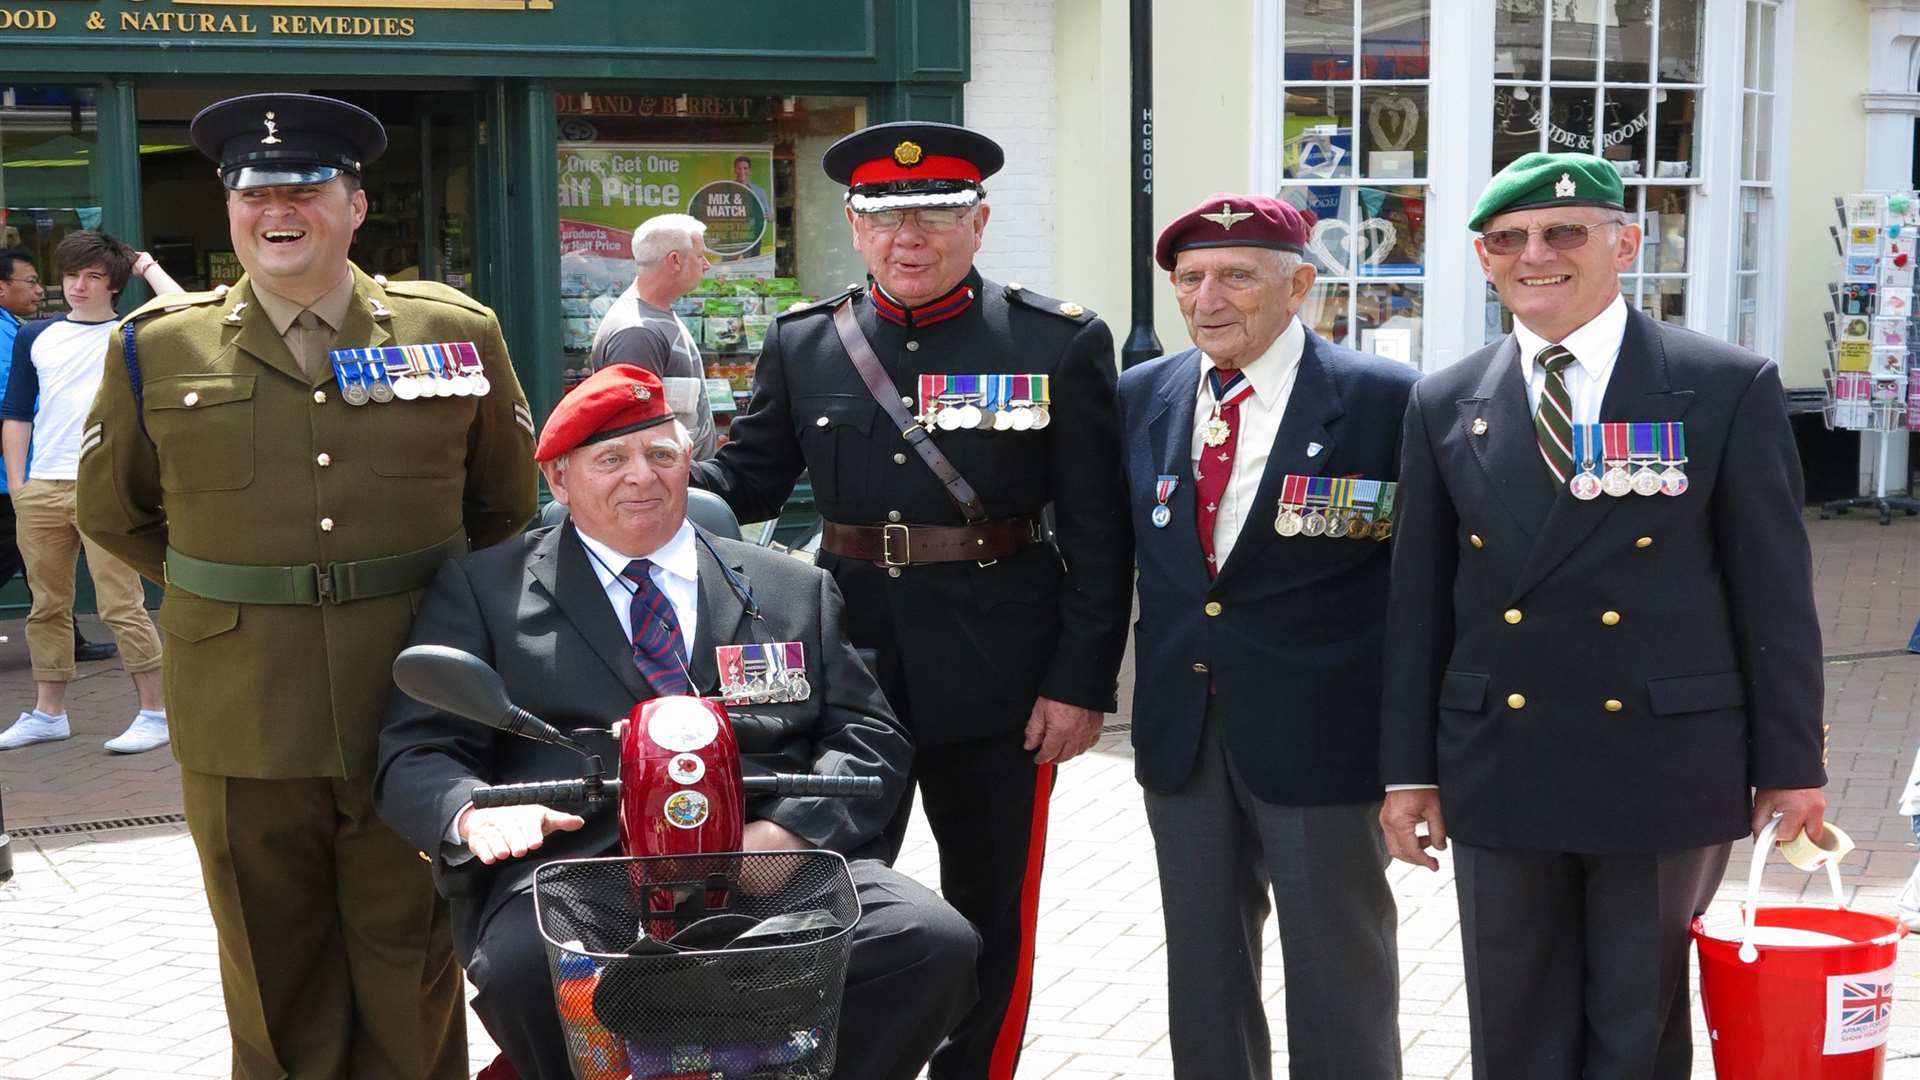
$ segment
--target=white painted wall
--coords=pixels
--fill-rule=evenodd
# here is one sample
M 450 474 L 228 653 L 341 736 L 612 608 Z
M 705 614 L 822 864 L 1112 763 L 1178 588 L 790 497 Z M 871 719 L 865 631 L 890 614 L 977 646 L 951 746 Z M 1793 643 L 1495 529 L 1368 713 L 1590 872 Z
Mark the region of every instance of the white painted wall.
M 967 125 L 992 137 L 1006 150 L 1006 167 L 986 182 L 993 214 L 977 264 L 984 275 L 1003 282 L 1017 281 L 1053 295 L 1063 292 L 1056 281 L 1057 148 L 1057 119 L 1061 114 L 1055 83 L 1055 0 L 974 0 L 971 7 L 972 77 L 965 90 L 964 111 Z

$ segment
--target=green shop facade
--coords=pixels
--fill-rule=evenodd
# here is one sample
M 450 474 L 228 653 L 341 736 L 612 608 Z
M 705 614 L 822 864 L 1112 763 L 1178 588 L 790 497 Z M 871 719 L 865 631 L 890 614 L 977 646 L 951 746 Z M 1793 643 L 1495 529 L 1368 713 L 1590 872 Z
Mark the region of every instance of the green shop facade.
M 832 292 L 863 273 L 840 220 L 840 191 L 818 171 L 821 152 L 841 135 L 873 122 L 906 118 L 959 121 L 969 64 L 967 0 L 84 0 L 0 0 L 0 241 L 39 255 L 53 313 L 64 308 L 47 255 L 68 230 L 101 227 L 150 251 L 188 288 L 207 288 L 239 277 L 215 173 L 187 141 L 187 122 L 206 103 L 237 94 L 270 90 L 326 93 L 363 105 L 389 125 L 390 149 L 365 177 L 371 208 L 352 255 L 369 273 L 447 281 L 497 310 L 522 381 L 540 418 L 581 372 L 593 327 L 632 277 L 626 246 L 632 227 L 657 212 L 692 212 L 706 220 L 721 282 L 686 313 L 708 352 L 709 393 L 727 396 L 717 377 L 744 391 L 765 320 L 796 297 Z

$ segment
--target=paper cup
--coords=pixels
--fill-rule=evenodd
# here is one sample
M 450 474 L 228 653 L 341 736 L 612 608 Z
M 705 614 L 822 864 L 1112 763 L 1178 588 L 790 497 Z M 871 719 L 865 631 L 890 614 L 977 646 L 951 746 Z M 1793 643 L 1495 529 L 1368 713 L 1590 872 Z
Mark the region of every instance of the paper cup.
M 1830 821 L 1824 824 L 1821 840 L 1817 844 L 1809 840 L 1804 831 L 1789 840 L 1779 842 L 1778 847 L 1783 857 L 1791 864 L 1805 871 L 1813 871 L 1839 860 L 1856 847 L 1855 842 L 1845 831 Z

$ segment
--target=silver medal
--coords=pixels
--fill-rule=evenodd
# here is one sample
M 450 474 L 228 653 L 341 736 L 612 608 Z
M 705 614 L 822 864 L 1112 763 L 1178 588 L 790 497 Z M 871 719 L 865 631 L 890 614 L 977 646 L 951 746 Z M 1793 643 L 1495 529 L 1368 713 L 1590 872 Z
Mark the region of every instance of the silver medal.
M 1348 531 L 1348 524 L 1345 515 L 1337 510 L 1329 512 L 1325 531 L 1325 535 L 1330 538 L 1342 538 L 1346 536 Z
M 955 431 L 961 426 L 960 410 L 952 407 L 941 408 L 936 414 L 935 425 L 941 431 Z
M 1602 478 L 1602 491 L 1612 497 L 1622 497 L 1633 491 L 1631 478 L 1623 463 L 1613 463 L 1608 465 Z
M 1327 531 L 1327 522 L 1318 510 L 1309 509 L 1302 515 L 1301 532 L 1305 536 L 1315 538 L 1323 536 Z
M 1583 471 L 1575 474 L 1569 483 L 1569 489 L 1576 498 L 1583 500 L 1592 500 L 1602 495 L 1602 483 L 1599 477 L 1590 471 Z
M 371 400 L 376 403 L 388 403 L 394 400 L 395 396 L 394 388 L 383 375 L 376 375 L 370 378 L 368 392 Z
M 1652 468 L 1642 468 L 1631 477 L 1631 487 L 1634 493 L 1643 496 L 1651 496 L 1657 494 L 1661 491 L 1662 482 L 1660 474 Z
M 454 396 L 455 390 L 451 379 L 443 375 L 436 374 L 430 383 L 432 395 L 436 397 L 449 397 Z
M 486 396 L 490 391 L 490 382 L 483 373 L 476 370 L 469 377 L 472 390 L 472 396 Z
M 350 405 L 357 406 L 365 406 L 371 399 L 370 392 L 366 385 L 357 379 L 343 380 L 339 385 L 340 392 L 342 399 Z
M 393 382 L 393 394 L 400 401 L 414 401 L 421 395 L 421 388 L 417 385 L 416 378 L 412 373 L 402 373 L 395 376 Z
M 1171 521 L 1171 510 L 1167 505 L 1161 504 L 1154 507 L 1151 513 L 1151 522 L 1157 528 L 1165 528 Z
M 1678 496 L 1684 494 L 1688 486 L 1688 479 L 1684 471 L 1677 465 L 1670 465 L 1662 474 L 1660 480 L 1660 489 L 1663 494 L 1670 496 Z
M 1296 537 L 1302 532 L 1303 524 L 1302 515 L 1296 510 L 1290 507 L 1286 507 L 1281 509 L 1275 520 L 1275 530 L 1282 537 Z
M 1015 421 L 1015 411 L 1007 407 L 993 411 L 992 415 L 993 419 L 992 428 L 997 431 L 1006 431 L 1014 429 Z
M 787 693 L 787 700 L 791 702 L 798 702 L 807 700 L 810 695 L 810 685 L 803 671 L 796 669 L 789 669 L 784 676 L 784 682 Z
M 1049 409 L 1045 404 L 1034 408 L 1031 430 L 1040 430 L 1045 428 L 1051 423 Z

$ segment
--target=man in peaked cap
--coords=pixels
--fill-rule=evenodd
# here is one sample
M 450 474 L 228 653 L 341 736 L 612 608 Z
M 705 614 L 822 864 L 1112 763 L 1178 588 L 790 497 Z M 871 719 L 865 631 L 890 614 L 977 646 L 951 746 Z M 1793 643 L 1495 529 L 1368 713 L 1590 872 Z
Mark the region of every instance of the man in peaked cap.
M 1132 742 L 1155 847 L 1166 927 L 1171 1049 L 1175 1076 L 1197 1080 L 1251 1080 L 1273 1075 L 1269 1025 L 1259 979 L 1264 923 L 1276 910 L 1284 964 L 1289 1068 L 1295 1076 L 1382 1080 L 1399 1076 L 1397 920 L 1378 826 L 1377 705 L 1359 697 L 1378 683 L 1388 578 L 1392 483 L 1398 472 L 1398 424 L 1417 373 L 1405 365 L 1342 348 L 1313 334 L 1296 315 L 1315 285 L 1315 269 L 1300 258 L 1312 218 L 1277 198 L 1223 193 L 1210 196 L 1164 229 L 1156 247 L 1196 347 L 1134 367 L 1119 379 L 1128 505 L 1139 568 Z M 1275 530 L 1284 513 L 1300 514 L 1308 484 L 1324 487 L 1335 534 Z
M 359 175 L 386 144 L 378 120 L 348 103 L 304 95 L 264 94 L 220 101 L 195 117 L 192 141 L 216 162 L 226 190 L 232 242 L 246 273 L 232 289 L 161 297 L 130 316 L 115 336 L 81 451 L 77 522 L 97 543 L 167 589 L 159 615 L 175 757 L 218 936 L 236 1078 L 449 1078 L 466 1076 L 465 1006 L 447 918 L 422 855 L 375 817 L 372 795 L 375 743 L 394 657 L 404 643 L 419 594 L 445 559 L 512 536 L 535 510 L 532 423 L 492 312 L 439 283 L 389 283 L 350 264 L 347 249 L 368 208 Z
M 1515 318 L 1513 333 L 1417 384 L 1406 415 L 1388 623 L 1380 763 L 1388 792 L 1380 819 L 1395 857 L 1437 869 L 1427 848 L 1452 850 L 1460 912 L 1475 1076 L 1489 1080 L 1678 1080 L 1691 1074 L 1687 925 L 1708 903 L 1728 862 L 1730 843 L 1781 815 L 1779 837 L 1820 836 L 1824 801 L 1821 652 L 1798 461 L 1777 366 L 1762 357 L 1651 319 L 1625 304 L 1616 277 L 1633 264 L 1642 240 L 1613 165 L 1585 154 L 1528 154 L 1496 175 L 1470 218 L 1483 271 Z
M 620 751 L 607 725 L 649 698 L 679 694 L 721 695 L 720 649 L 797 642 L 808 691 L 794 700 L 749 705 L 757 720 L 735 726 L 744 760 L 759 769 L 878 777 L 886 794 L 872 799 L 754 797 L 747 804 L 744 850 L 826 849 L 846 856 L 862 902 L 840 1015 L 835 1076 L 856 1080 L 911 1080 L 972 1000 L 976 934 L 931 891 L 884 865 L 886 824 L 904 791 L 913 747 L 842 630 L 842 600 L 826 573 L 765 549 L 708 535 L 685 517 L 691 438 L 675 417 L 658 376 L 634 365 L 615 364 L 593 374 L 570 392 L 549 416 L 534 454 L 569 519 L 445 565 L 422 602 L 411 643 L 452 646 L 479 656 L 499 671 L 515 704 L 581 737 L 610 762 Z M 455 943 L 476 988 L 474 1007 L 523 1080 L 567 1080 L 574 1075 L 535 918 L 534 872 L 551 860 L 620 855 L 616 812 L 610 804 L 575 814 L 544 806 L 473 809 L 470 794 L 480 784 L 556 779 L 579 773 L 577 754 L 455 718 L 396 692 L 381 737 L 377 795 L 381 813 L 435 861 L 435 871 L 452 902 Z M 698 1044 L 701 1032 L 686 1030 L 676 1042 Z
M 848 633 L 857 646 L 877 650 L 880 684 L 917 743 L 913 780 L 940 848 L 943 895 L 981 931 L 980 1002 L 933 1058 L 931 1076 L 943 1080 L 1010 1077 L 1018 1058 L 1032 983 L 1033 948 L 1047 809 L 1055 765 L 1091 748 L 1113 700 L 1129 610 L 1132 547 L 1124 516 L 1112 341 L 1105 325 L 1082 307 L 984 279 L 973 265 L 990 215 L 983 184 L 1004 161 L 1000 147 L 984 135 L 953 125 L 911 122 L 878 125 L 840 139 L 823 157 L 826 174 L 848 187 L 846 216 L 871 280 L 812 307 L 777 319 L 760 354 L 751 404 L 715 460 L 695 464 L 694 482 L 721 493 L 746 522 L 774 516 L 805 469 L 826 523 L 820 558 L 848 598 Z M 907 802 L 891 827 L 896 851 L 906 826 Z

